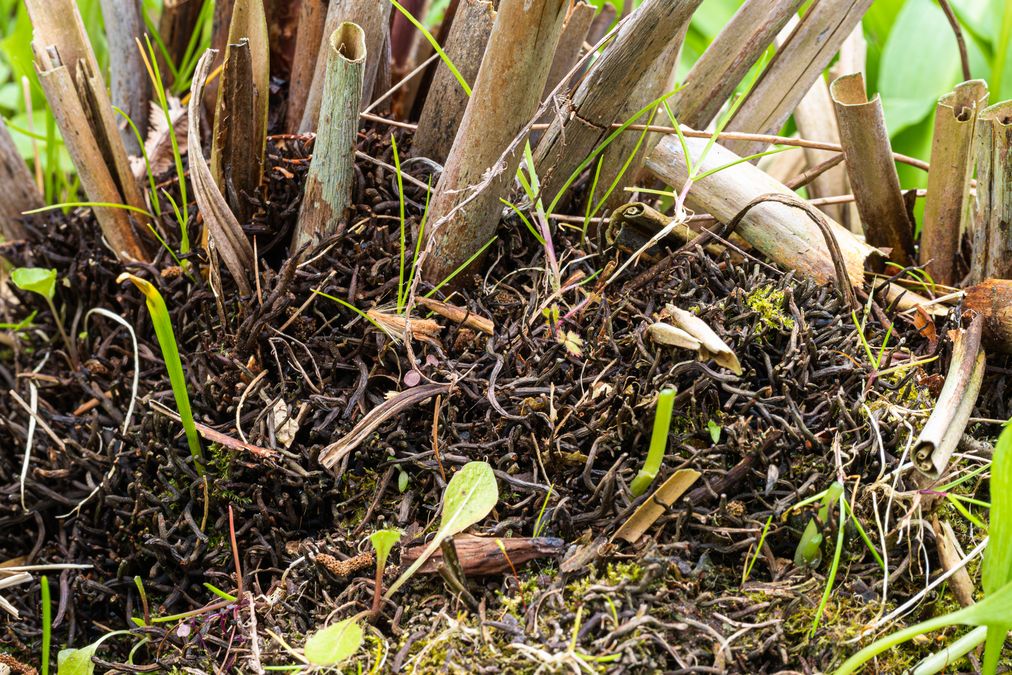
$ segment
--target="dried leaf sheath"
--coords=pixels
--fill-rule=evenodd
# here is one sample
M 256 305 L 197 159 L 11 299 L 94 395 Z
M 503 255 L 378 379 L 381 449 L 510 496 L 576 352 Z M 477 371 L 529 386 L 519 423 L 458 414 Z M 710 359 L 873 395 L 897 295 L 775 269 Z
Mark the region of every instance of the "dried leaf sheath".
M 299 11 L 299 20 L 288 96 L 286 118 L 286 129 L 291 133 L 297 132 L 302 119 L 318 56 L 321 51 L 328 5 L 327 0 L 301 0 Z
M 46 95 L 67 149 L 77 169 L 82 188 L 90 201 L 104 203 L 127 203 L 114 174 L 106 160 L 96 134 L 88 124 L 88 117 L 68 68 L 63 65 L 45 65 L 40 59 L 52 56 L 36 54 L 40 83 Z M 125 209 L 94 207 L 94 212 L 109 245 L 119 258 L 129 260 L 147 260 L 148 253 L 134 227 L 130 213 Z M 136 187 L 131 176 L 127 184 Z M 114 135 L 115 142 L 119 142 L 119 135 Z
M 412 155 L 427 157 L 439 162 L 444 162 L 449 153 L 468 103 L 469 97 L 445 63 L 441 59 L 437 66 L 422 109 L 412 147 Z M 464 0 L 459 6 L 448 35 L 444 50 L 470 87 L 474 85 L 495 19 L 495 11 L 491 2 L 487 0 Z
M 706 128 L 752 66 L 760 57 L 786 23 L 796 12 L 804 0 L 746 0 L 694 65 L 686 77 L 683 88 L 669 100 L 679 122 L 697 130 Z
M 143 210 L 145 203 L 131 172 L 106 88 L 75 3 L 69 0 L 25 0 L 36 33 L 32 45 L 40 81 L 69 153 L 78 171 L 83 188 L 90 201 L 123 204 Z M 148 254 L 144 237 L 138 233 L 128 212 L 122 209 L 96 208 L 95 212 L 107 241 L 120 258 L 147 260 Z
M 989 277 L 1005 279 L 1012 278 L 1012 158 L 1012 101 L 1004 101 L 986 109 L 978 115 L 975 134 L 977 179 L 977 189 L 971 238 L 973 252 L 970 273 L 971 281 L 978 281 Z
M 816 79 L 828 65 L 841 45 L 861 19 L 873 0 L 821 0 L 813 4 L 749 92 L 726 128 L 730 131 L 774 133 L 782 127 Z M 723 144 L 740 156 L 746 156 L 760 152 L 766 147 L 765 143 L 750 141 L 732 141 Z
M 205 83 L 215 55 L 214 50 L 207 50 L 198 63 L 194 75 L 188 114 L 188 154 L 190 177 L 193 184 L 194 196 L 204 220 L 209 242 L 220 255 L 242 294 L 251 295 L 250 277 L 254 269 L 254 253 L 249 241 L 213 180 L 210 169 L 203 155 L 200 137 L 200 109 Z
M 568 4 L 568 0 L 502 0 L 473 92 L 430 205 L 430 252 L 423 265 L 423 275 L 435 284 L 442 281 L 485 244 L 497 226 L 502 207 L 499 199 L 512 183 L 520 160 L 519 147 L 500 162 L 503 155 L 537 110 Z M 465 206 L 457 208 L 464 200 L 470 200 Z
M 317 136 L 298 222 L 293 237 L 292 248 L 295 250 L 316 239 L 325 237 L 335 231 L 350 202 L 354 177 L 354 165 L 359 106 L 368 56 L 363 29 L 354 23 L 343 23 L 327 38 L 326 73 L 320 117 L 320 129 Z
M 270 57 L 267 26 L 263 0 L 237 0 L 232 14 L 220 83 L 218 87 L 211 150 L 211 173 L 233 211 L 243 221 L 249 216 L 249 207 L 242 194 L 253 194 L 260 182 L 265 151 L 270 77 Z
M 889 258 L 903 265 L 911 264 L 913 256 L 913 236 L 912 225 L 907 214 L 892 153 L 881 102 L 877 95 L 869 101 L 865 89 L 864 77 L 860 74 L 842 76 L 833 82 L 830 89 L 836 112 L 848 173 L 868 244 L 889 250 Z
M 931 154 L 931 170 L 928 175 L 928 187 L 920 243 L 919 257 L 936 282 L 952 285 L 957 282 L 956 261 L 961 233 L 968 229 L 970 212 L 970 184 L 975 162 L 974 128 L 978 113 L 986 107 L 988 93 L 987 84 L 982 80 L 974 80 L 961 84 L 940 99 L 936 107 Z
M 230 208 L 240 222 L 247 222 L 252 214 L 252 207 L 246 195 L 253 195 L 260 183 L 262 168 L 260 155 L 252 150 L 258 147 L 256 116 L 256 97 L 254 93 L 252 64 L 248 38 L 243 38 L 239 43 L 228 46 L 221 77 L 210 162 L 211 172 L 219 188 L 223 193 Z

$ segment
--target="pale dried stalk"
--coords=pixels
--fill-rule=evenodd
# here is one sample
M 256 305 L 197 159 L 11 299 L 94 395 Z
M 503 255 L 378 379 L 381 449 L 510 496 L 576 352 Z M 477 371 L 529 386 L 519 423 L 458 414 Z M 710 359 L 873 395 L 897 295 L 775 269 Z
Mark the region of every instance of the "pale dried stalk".
M 965 290 L 964 305 L 984 316 L 984 342 L 988 349 L 1012 355 L 1012 280 L 989 279 Z
M 289 133 L 297 132 L 301 123 L 318 56 L 321 52 L 321 45 L 323 41 L 325 21 L 328 9 L 328 0 L 301 0 L 298 28 L 292 66 L 287 104 L 286 127 Z
M 444 395 L 449 392 L 451 386 L 444 384 L 423 384 L 398 393 L 389 398 L 365 415 L 350 432 L 335 442 L 327 446 L 320 452 L 319 461 L 325 468 L 331 468 L 371 436 L 374 431 L 385 421 L 395 417 L 404 411 L 437 395 Z
M 633 154 L 640 139 L 640 133 L 623 133 L 612 141 L 602 154 L 601 168 L 594 200 L 599 202 L 604 192 L 614 184 L 614 188 L 604 204 L 605 209 L 612 210 L 627 202 L 631 195 L 624 188 L 634 185 L 645 161 L 647 152 L 654 146 L 659 138 L 658 133 L 647 133 L 638 151 L 626 167 L 626 163 Z M 650 67 L 634 90 L 628 94 L 617 119 L 624 121 L 649 104 L 674 89 L 679 56 L 688 25 L 685 25 Z
M 253 149 L 259 146 L 256 131 L 256 98 L 253 83 L 253 69 L 248 38 L 242 38 L 239 43 L 228 45 L 220 80 L 218 102 L 212 139 L 210 162 L 212 176 L 225 197 L 229 207 L 238 220 L 245 222 L 251 217 L 253 209 L 247 196 L 254 195 L 261 179 L 261 159 Z
M 304 196 L 293 238 L 293 251 L 314 240 L 324 238 L 335 231 L 350 202 L 354 180 L 354 165 L 359 108 L 366 64 L 368 57 L 364 31 L 354 23 L 342 23 L 327 39 L 326 71 L 319 132 L 316 139 Z
M 981 345 L 983 322 L 983 316 L 977 315 L 972 320 L 968 328 L 954 331 L 951 363 L 944 384 L 933 411 L 921 431 L 914 445 L 912 456 L 915 467 L 930 478 L 938 479 L 947 467 L 968 422 L 979 393 L 985 367 L 985 353 Z
M 806 138 L 815 138 L 832 143 L 840 143 L 840 135 L 832 100 L 826 80 L 820 75 L 815 80 L 812 86 L 799 103 L 793 114 L 799 135 Z M 808 185 L 809 196 L 815 198 L 849 194 L 850 190 L 845 166 L 836 166 L 813 179 Z M 851 222 L 851 209 L 849 204 L 832 204 L 819 207 L 826 215 L 857 234 L 862 234 L 860 221 L 856 218 Z M 804 152 L 808 167 L 815 167 L 837 154 L 829 151 L 806 148 Z M 777 38 L 778 49 L 799 21 L 793 16 Z
M 372 99 L 373 89 L 381 59 L 388 54 L 390 13 L 392 5 L 386 0 L 336 0 L 331 2 L 328 9 L 324 31 L 325 36 L 333 35 L 342 23 L 355 23 L 364 32 L 365 50 L 368 56 L 364 67 L 361 99 L 358 109 L 363 110 Z M 302 133 L 316 132 L 322 103 L 328 58 L 321 57 L 330 46 L 324 42 L 317 60 L 301 123 L 299 128 Z
M 697 481 L 701 474 L 697 471 L 692 469 L 680 469 L 670 476 L 656 491 L 652 493 L 616 531 L 611 540 L 622 539 L 630 543 L 634 543 L 656 522 L 659 517 Z
M 835 278 L 834 265 L 820 229 L 805 213 L 780 203 L 765 203 L 752 208 L 740 222 L 736 232 L 767 257 L 821 283 L 832 282 Z M 708 212 L 723 223 L 729 222 L 747 205 L 761 195 L 775 193 L 794 196 L 792 191 L 749 163 L 740 163 L 694 182 L 685 203 L 697 213 Z M 678 137 L 669 135 L 664 137 L 647 158 L 646 168 L 669 185 L 681 190 L 688 177 L 685 158 Z M 865 259 L 874 251 L 841 226 L 831 221 L 831 227 L 842 252 L 851 283 L 857 285 L 863 282 Z M 719 145 L 713 145 L 700 167 L 699 158 L 708 143 L 706 139 L 686 138 L 686 145 L 693 159 L 693 168 L 701 173 L 727 165 L 741 158 Z
M 858 73 L 840 77 L 832 83 L 831 90 L 849 177 L 868 243 L 879 248 L 889 249 L 889 259 L 906 266 L 912 263 L 914 250 L 912 225 L 907 213 L 895 165 L 880 99 L 877 95 L 868 101 L 863 75 Z
M 649 68 L 686 26 L 701 0 L 646 0 L 628 19 L 592 66 L 568 100 L 561 107 L 567 113 L 556 117 L 538 144 L 535 159 L 545 200 L 552 202 L 577 166 L 610 134 L 610 125 L 616 121 L 630 92 L 634 90 Z
M 583 1 L 579 0 L 570 10 L 563 27 L 545 86 L 542 95 L 542 100 L 547 97 L 576 64 L 594 19 L 596 11 L 594 6 Z
M 253 249 L 241 227 L 215 184 L 209 167 L 203 155 L 200 130 L 200 109 L 207 77 L 216 56 L 214 50 L 208 49 L 201 58 L 195 70 L 188 112 L 188 155 L 190 178 L 193 185 L 194 196 L 205 224 L 208 246 L 220 255 L 242 294 L 247 297 L 252 291 L 250 277 L 254 272 L 255 263 Z
M 424 264 L 423 275 L 429 282 L 440 283 L 486 243 L 497 227 L 502 206 L 499 200 L 512 184 L 520 159 L 519 147 L 500 163 L 500 157 L 536 113 L 569 0 L 502 0 L 473 92 L 430 205 L 429 222 L 440 223 L 429 231 L 431 248 Z M 498 172 L 477 196 L 470 194 L 472 188 L 484 183 L 490 171 Z M 460 209 L 454 207 L 469 197 L 470 202 Z
M 692 67 L 685 80 L 684 87 L 672 97 L 670 104 L 680 123 L 696 129 L 705 129 L 717 115 L 720 109 L 750 69 L 754 65 L 804 0 L 746 0 Z
M 970 185 L 975 163 L 974 128 L 978 113 L 987 106 L 988 84 L 982 80 L 973 80 L 961 84 L 939 100 L 936 109 L 931 154 L 931 170 L 928 175 L 928 187 L 920 243 L 919 259 L 936 282 L 952 286 L 958 282 L 956 265 L 961 234 L 968 229 L 971 199 Z
M 146 138 L 151 94 L 151 84 L 141 54 L 136 46 L 136 40 L 146 34 L 140 0 L 100 0 L 109 49 L 110 84 L 113 103 L 127 114 L 134 123 L 142 139 Z M 126 120 L 120 119 L 117 123 L 122 141 L 127 151 L 135 155 L 140 155 L 140 147 L 136 136 Z
M 843 42 L 860 21 L 873 0 L 821 0 L 812 5 L 750 91 L 726 127 L 730 131 L 776 133 L 785 123 L 813 83 L 829 64 Z M 729 142 L 724 145 L 741 156 L 748 156 L 765 150 L 765 144 L 753 142 Z
M 431 298 L 417 297 L 415 303 L 445 318 L 486 334 L 490 336 L 494 335 L 494 323 L 489 319 L 462 308 L 445 303 Z
M 1012 101 L 1005 101 L 985 109 L 978 115 L 975 132 L 977 187 L 971 236 L 972 250 L 970 281 L 978 282 L 985 278 L 1012 278 L 1012 198 Z
M 86 93 L 83 100 L 68 67 L 62 64 L 54 53 L 56 48 L 41 54 L 36 47 L 36 64 L 40 82 L 61 133 L 64 144 L 76 167 L 83 191 L 91 202 L 126 204 L 143 208 L 134 180 L 127 169 L 125 181 L 118 178 L 117 165 L 108 161 L 102 150 L 121 153 L 124 164 L 127 158 L 120 138 L 115 129 L 99 125 L 94 128 L 89 124 L 89 111 L 95 112 L 91 104 L 100 101 L 105 89 L 87 92 L 94 82 L 79 72 L 78 81 Z M 142 239 L 134 227 L 130 212 L 121 208 L 93 207 L 94 212 L 109 246 L 118 258 L 126 260 L 148 260 L 148 253 Z M 127 193 L 138 194 L 135 202 L 125 197 Z M 78 62 L 79 70 L 86 69 L 86 62 L 82 60 Z M 110 105 L 107 97 L 103 103 Z M 105 142 L 100 145 L 99 137 Z
M 437 65 L 423 105 L 412 147 L 412 154 L 442 162 L 448 156 L 468 103 L 469 97 L 444 62 L 440 60 Z M 444 50 L 469 86 L 474 86 L 495 19 L 495 11 L 491 2 L 487 0 L 463 0 L 459 5 L 448 34 Z
M 0 118 L 0 183 L 3 187 L 3 197 L 0 201 L 0 237 L 7 241 L 25 238 L 25 230 L 21 222 L 22 212 L 42 207 L 43 201 L 29 169 L 16 148 L 4 121 Z

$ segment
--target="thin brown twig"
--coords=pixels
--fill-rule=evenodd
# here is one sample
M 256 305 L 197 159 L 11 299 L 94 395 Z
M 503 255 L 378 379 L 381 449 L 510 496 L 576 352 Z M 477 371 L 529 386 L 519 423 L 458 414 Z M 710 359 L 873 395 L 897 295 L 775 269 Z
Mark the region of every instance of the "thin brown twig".
M 229 532 L 232 551 L 236 573 L 237 589 L 237 597 L 241 599 L 244 594 L 244 588 L 235 530 L 234 523 L 233 507 L 229 503 Z
M 942 9 L 952 29 L 956 39 L 960 55 L 963 77 L 964 82 L 972 79 L 967 50 L 961 27 L 957 18 L 950 4 L 949 0 L 938 0 L 938 3 Z

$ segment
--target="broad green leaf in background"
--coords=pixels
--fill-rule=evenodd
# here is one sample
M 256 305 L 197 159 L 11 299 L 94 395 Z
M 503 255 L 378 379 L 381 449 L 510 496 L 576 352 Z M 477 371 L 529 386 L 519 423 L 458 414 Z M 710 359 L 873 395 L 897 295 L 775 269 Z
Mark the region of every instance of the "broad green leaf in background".
M 451 478 L 444 493 L 441 524 L 431 542 L 409 568 L 390 586 L 384 597 L 388 599 L 411 577 L 438 548 L 443 540 L 460 532 L 483 519 L 492 511 L 498 501 L 498 488 L 494 473 L 490 465 L 485 462 L 469 462 Z
M 57 273 L 55 269 L 49 269 L 24 267 L 17 268 L 11 272 L 11 279 L 17 288 L 26 291 L 32 292 L 42 296 L 48 300 L 52 300 L 55 294 L 55 288 Z
M 58 667 L 58 675 L 92 675 L 95 669 L 94 664 L 91 660 L 100 643 L 95 643 L 79 649 L 64 649 L 59 652 L 57 661 Z
M 887 126 L 891 134 L 896 134 L 926 118 L 934 108 L 937 98 L 947 92 L 961 79 L 959 53 L 952 30 L 942 11 L 934 0 L 907 0 L 897 16 L 884 47 L 878 75 L 878 92 L 881 96 Z
M 363 643 L 364 636 L 362 626 L 353 618 L 349 618 L 326 627 L 314 633 L 307 638 L 304 648 L 304 654 L 306 658 L 312 665 L 324 667 L 334 666 L 355 654 Z

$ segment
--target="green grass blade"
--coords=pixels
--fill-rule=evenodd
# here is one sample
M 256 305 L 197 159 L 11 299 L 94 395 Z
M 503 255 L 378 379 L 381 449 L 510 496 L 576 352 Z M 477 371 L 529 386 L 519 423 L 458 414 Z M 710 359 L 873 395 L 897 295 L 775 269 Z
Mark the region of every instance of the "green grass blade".
M 440 290 L 444 286 L 449 283 L 461 272 L 484 253 L 484 251 L 499 237 L 495 235 L 476 252 L 425 295 L 426 298 L 430 297 Z
M 195 460 L 197 473 L 204 475 L 204 456 L 197 432 L 186 385 L 186 380 L 168 310 L 163 297 L 153 285 L 146 281 L 128 273 L 120 274 L 117 281 L 121 283 L 127 280 L 131 281 L 144 295 L 169 377 L 172 391 L 191 454 Z
M 47 576 L 43 575 L 40 580 L 41 588 L 42 641 L 41 668 L 42 675 L 48 675 L 50 667 L 50 659 L 52 630 L 51 601 L 49 584 Z
M 391 4 L 416 28 L 420 31 L 456 79 L 468 96 L 471 96 L 472 90 L 455 65 L 443 49 L 436 38 L 404 7 L 396 0 L 390 0 Z

